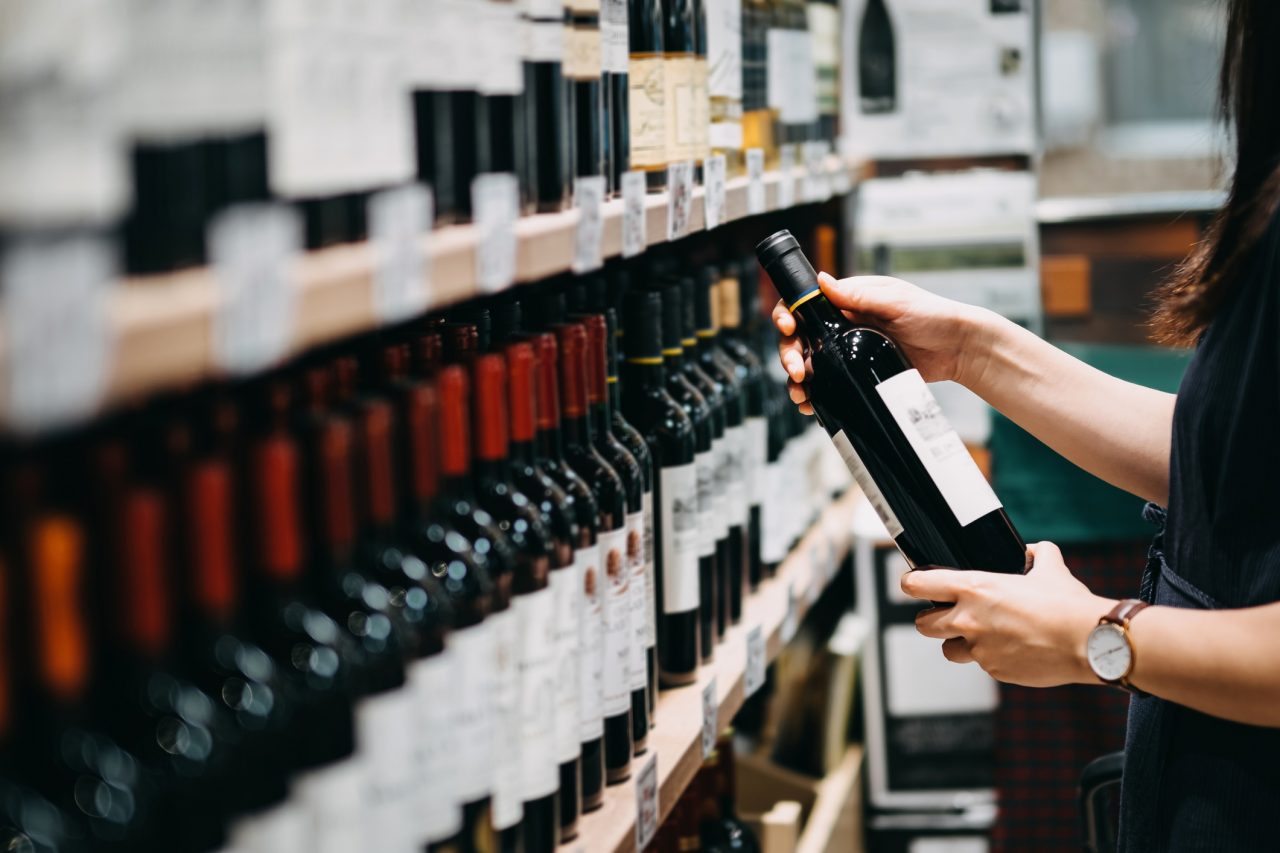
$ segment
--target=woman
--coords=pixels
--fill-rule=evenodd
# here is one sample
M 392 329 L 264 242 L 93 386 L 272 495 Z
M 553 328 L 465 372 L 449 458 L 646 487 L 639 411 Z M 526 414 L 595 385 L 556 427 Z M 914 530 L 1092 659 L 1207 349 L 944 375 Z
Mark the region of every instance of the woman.
M 1272 0 L 1229 0 L 1220 105 L 1233 124 L 1237 165 L 1228 199 L 1202 244 L 1164 288 L 1154 322 L 1158 338 L 1197 347 L 1176 397 L 1106 376 L 993 313 L 949 301 L 890 277 L 820 278 L 825 296 L 852 318 L 880 327 L 895 339 L 927 380 L 959 381 L 1076 465 L 1149 501 L 1147 516 L 1162 526 L 1136 594 L 1156 606 L 1127 608 L 1127 637 L 1118 627 L 1093 633 L 1118 603 L 1095 595 L 1075 579 L 1052 543 L 1033 545 L 1035 567 L 1024 577 L 940 569 L 907 573 L 901 587 L 912 597 L 955 605 L 925 610 L 916 619 L 921 634 L 943 640 L 942 653 L 957 664 L 975 661 L 996 679 L 1031 687 L 1116 680 L 1118 660 L 1135 695 L 1131 701 L 1121 802 L 1122 850 L 1263 850 L 1280 846 L 1280 588 L 1280 215 L 1280 4 Z M 791 380 L 791 398 L 809 415 L 803 383 L 806 369 L 793 318 L 780 303 L 773 316 L 784 337 L 779 354 Z

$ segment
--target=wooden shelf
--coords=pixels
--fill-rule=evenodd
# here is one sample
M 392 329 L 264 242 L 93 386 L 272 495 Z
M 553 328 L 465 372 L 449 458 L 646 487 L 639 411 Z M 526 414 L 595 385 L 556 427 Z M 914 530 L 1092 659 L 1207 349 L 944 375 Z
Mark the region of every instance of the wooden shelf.
M 215 355 L 213 326 L 221 301 L 217 280 L 207 267 L 166 275 L 127 279 L 107 296 L 107 323 L 111 342 L 103 386 L 83 408 L 90 410 L 164 390 L 184 387 L 222 374 Z M 380 323 L 373 306 L 374 248 L 365 242 L 303 253 L 293 265 L 291 280 L 296 299 L 292 334 L 284 344 L 285 359 L 317 345 L 376 328 Z M 478 295 L 475 267 L 478 231 L 472 224 L 441 228 L 421 238 L 429 272 L 427 312 Z M 521 218 L 517 224 L 517 282 L 530 282 L 571 270 L 579 212 L 573 210 Z M 618 199 L 606 202 L 603 212 L 602 252 L 606 259 L 621 254 L 623 203 Z M 646 235 L 649 246 L 667 241 L 667 194 L 646 196 Z M 725 222 L 748 216 L 748 179 L 742 175 L 726 182 Z M 832 156 L 826 162 L 826 173 L 837 192 L 854 186 L 862 169 Z M 691 204 L 689 234 L 705 230 L 704 188 L 696 187 Z M 783 176 L 777 171 L 765 174 L 766 211 L 778 210 Z M 803 198 L 805 169 L 798 167 L 791 173 L 798 204 Z M 0 395 L 0 420 L 7 420 L 8 395 Z M 16 366 L 0 360 L 0 376 L 11 374 Z
M 700 669 L 697 684 L 661 692 L 657 705 L 656 726 L 649 733 L 648 752 L 633 761 L 632 779 L 607 789 L 603 807 L 581 818 L 579 837 L 565 844 L 565 850 L 592 853 L 635 850 L 636 775 L 654 753 L 657 761 L 659 822 L 664 821 L 702 763 L 703 688 L 714 678 L 718 702 L 717 732 L 728 726 L 744 702 L 747 634 L 759 626 L 765 640 L 766 660 L 772 662 L 784 645 L 784 623 L 798 624 L 829 580 L 833 571 L 850 548 L 853 512 L 863 496 L 855 489 L 827 508 L 784 561 L 774 577 L 763 582 L 744 603 L 742 620 L 727 632 L 723 642 L 717 646 L 713 663 Z M 794 602 L 794 619 L 788 620 L 789 600 Z
M 863 849 L 863 827 L 861 817 L 861 797 L 860 786 L 863 750 L 859 744 L 850 746 L 840 764 L 817 784 L 817 796 L 796 848 L 796 853 L 856 853 Z

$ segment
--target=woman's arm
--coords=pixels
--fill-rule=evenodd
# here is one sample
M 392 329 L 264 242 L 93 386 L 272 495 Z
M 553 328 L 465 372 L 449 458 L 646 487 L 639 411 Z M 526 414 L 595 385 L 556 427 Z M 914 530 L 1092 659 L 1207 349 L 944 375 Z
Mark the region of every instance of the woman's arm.
M 1094 595 L 1070 574 L 1057 547 L 1049 543 L 1034 544 L 1035 568 L 1021 576 L 940 569 L 908 572 L 901 580 L 902 590 L 915 598 L 954 603 L 953 607 L 928 609 L 917 616 L 917 627 L 923 635 L 944 640 L 942 653 L 957 664 L 975 661 L 998 680 L 1031 686 L 1049 686 L 1068 683 L 1099 684 L 1085 658 L 1086 637 L 1116 602 Z M 1246 609 L 1205 611 L 1166 607 L 1147 607 L 1132 620 L 1129 628 L 1135 654 L 1131 683 L 1149 693 L 1222 719 L 1259 726 L 1280 727 L 1280 602 Z
M 1124 382 L 1084 364 L 995 313 L 948 300 L 898 279 L 876 275 L 838 280 L 824 274 L 818 278 L 826 298 L 857 322 L 866 322 L 887 332 L 899 345 L 928 382 L 951 379 L 969 387 L 1019 425 L 1077 465 L 1124 490 L 1161 503 L 1167 498 L 1173 395 Z M 774 311 L 774 321 L 785 337 L 780 345 L 781 360 L 791 379 L 791 397 L 806 414 L 812 413 L 803 384 L 806 368 L 793 315 L 780 302 Z

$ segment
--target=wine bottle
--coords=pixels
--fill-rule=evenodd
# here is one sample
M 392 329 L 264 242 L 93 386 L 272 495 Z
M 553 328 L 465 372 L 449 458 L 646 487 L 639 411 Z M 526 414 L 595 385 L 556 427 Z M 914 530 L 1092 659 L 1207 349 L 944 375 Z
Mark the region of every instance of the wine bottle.
M 665 189 L 666 178 L 665 169 L 668 164 L 667 131 L 665 40 L 665 19 L 662 0 L 637 0 L 628 4 L 628 40 L 629 44 L 627 109 L 630 168 L 646 173 L 646 185 L 653 190 Z
M 606 170 L 609 191 L 614 194 L 620 192 L 621 175 L 630 169 L 629 67 L 628 3 L 624 0 L 602 0 L 600 24 L 602 47 L 602 65 L 606 122 L 605 137 Z
M 587 333 L 587 399 L 595 446 L 623 481 L 626 495 L 624 570 L 626 574 L 628 635 L 625 640 L 628 657 L 628 687 L 631 695 L 634 754 L 639 755 L 646 751 L 648 732 L 650 727 L 647 668 L 645 649 L 645 608 L 647 604 L 644 551 L 644 475 L 639 463 L 614 433 L 607 379 L 607 343 L 610 337 L 606 318 L 599 314 L 590 314 L 582 321 Z
M 743 171 L 744 55 L 743 0 L 704 0 L 704 28 L 707 53 L 708 74 L 707 87 L 709 110 L 708 142 L 711 152 L 725 155 L 727 174 L 736 175 Z
M 600 0 L 571 0 L 567 5 L 569 12 L 569 22 L 565 34 L 565 58 L 564 75 L 570 86 L 573 122 L 574 175 L 579 177 L 603 175 L 605 162 L 604 142 L 606 132 L 600 26 Z
M 601 599 L 602 638 L 598 650 L 582 649 L 593 652 L 583 674 L 597 685 L 604 726 L 604 745 L 607 780 L 612 784 L 628 779 L 633 751 L 629 678 L 630 627 L 627 577 L 625 561 L 627 493 L 623 481 L 595 447 L 587 403 L 586 332 L 579 323 L 564 323 L 555 328 L 559 347 L 559 373 L 562 392 L 561 408 L 566 460 L 593 487 L 599 515 L 599 559 L 596 574 L 585 579 L 585 587 Z
M 819 421 L 836 444 L 855 479 L 912 567 L 933 565 L 1021 574 L 1028 568 L 1029 552 L 998 500 L 921 377 L 891 339 L 875 329 L 853 323 L 826 300 L 818 286 L 816 274 L 789 232 L 780 231 L 760 243 L 756 250 L 763 266 L 795 316 L 810 352 L 814 375 L 806 383 Z
M 578 592 L 576 645 L 579 677 L 576 685 L 578 717 L 575 730 L 580 741 L 582 801 L 585 812 L 602 806 L 605 783 L 604 729 L 597 682 L 588 668 L 595 665 L 595 650 L 600 649 L 602 631 L 599 574 L 599 510 L 594 491 L 565 458 L 560 413 L 558 345 L 554 333 L 544 332 L 532 337 L 536 361 L 535 388 L 537 403 L 537 438 L 536 457 L 540 465 L 569 495 L 579 532 L 574 559 L 575 588 Z
M 810 0 L 806 4 L 807 21 L 812 40 L 815 70 L 818 115 L 817 140 L 834 143 L 840 133 L 838 124 L 840 88 L 839 73 L 840 45 L 840 13 L 838 4 L 832 0 Z
M 736 816 L 735 769 L 732 728 L 718 735 L 715 748 L 704 762 L 700 775 L 705 774 L 705 785 L 702 791 L 701 836 L 704 848 L 745 853 L 758 853 L 761 847 L 753 831 Z
M 524 31 L 515 0 L 484 0 L 478 9 L 476 36 L 487 44 L 479 83 L 480 107 L 484 114 L 483 129 L 488 136 L 481 138 L 480 171 L 514 174 L 521 177 L 527 174 L 524 122 L 526 118 L 522 53 Z
M 563 8 L 559 0 L 525 3 L 523 8 L 524 140 L 526 165 L 523 192 L 527 208 L 533 212 L 551 212 L 563 209 L 569 203 L 572 171 L 571 104 L 565 76 L 566 48 L 567 44 Z
M 655 598 L 661 602 L 661 614 L 656 620 L 658 672 L 663 686 L 676 686 L 695 682 L 699 657 L 699 553 L 697 535 L 697 501 L 696 442 L 693 421 L 670 392 L 663 359 L 661 295 L 651 291 L 633 290 L 624 297 L 624 323 L 627 354 L 620 376 L 624 411 L 645 437 L 655 464 L 655 499 L 658 509 L 654 516 Z
M 695 105 L 696 25 L 694 0 L 661 0 L 664 26 L 663 45 L 665 93 L 666 162 L 670 163 L 692 160 L 696 154 L 696 124 L 697 118 Z
M 897 111 L 897 80 L 895 35 L 891 19 L 884 0 L 867 0 L 858 32 L 858 61 L 859 103 L 861 112 L 868 115 L 889 114 Z
M 743 98 L 742 143 L 743 149 L 760 148 L 765 154 L 766 162 L 775 163 L 777 158 L 777 143 L 774 133 L 774 118 L 768 104 L 768 49 L 767 34 L 770 12 L 767 0 L 743 0 L 742 25 L 742 76 Z
M 709 143 L 710 109 L 708 85 L 709 70 L 708 65 L 707 21 L 704 0 L 691 0 L 694 48 L 690 76 L 691 111 L 691 132 L 690 155 L 700 173 L 702 165 L 710 153 Z

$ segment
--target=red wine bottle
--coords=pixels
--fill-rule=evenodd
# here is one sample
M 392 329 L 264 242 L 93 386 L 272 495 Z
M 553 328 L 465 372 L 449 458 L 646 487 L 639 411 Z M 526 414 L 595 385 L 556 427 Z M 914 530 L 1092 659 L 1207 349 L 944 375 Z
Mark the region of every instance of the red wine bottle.
M 789 232 L 780 230 L 755 248 L 762 265 L 796 318 L 813 366 L 807 389 L 820 423 L 834 440 L 852 474 L 912 567 L 933 565 L 1021 574 L 1028 568 L 1029 552 L 998 500 L 921 377 L 890 338 L 877 330 L 854 323 L 822 296 L 814 270 Z

